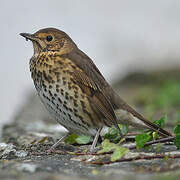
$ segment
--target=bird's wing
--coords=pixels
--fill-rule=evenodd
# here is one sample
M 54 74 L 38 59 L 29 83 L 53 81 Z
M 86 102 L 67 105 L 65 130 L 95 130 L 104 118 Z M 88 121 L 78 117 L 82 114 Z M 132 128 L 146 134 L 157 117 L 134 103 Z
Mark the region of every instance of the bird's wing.
M 100 88 L 98 84 L 89 77 L 82 71 L 76 70 L 74 70 L 73 75 L 74 78 L 77 84 L 79 85 L 83 92 L 87 94 L 91 103 L 100 111 L 103 115 L 105 119 L 103 120 L 106 122 L 105 118 L 106 119 L 110 121 L 108 121 L 104 124 L 112 124 L 118 127 L 114 110 L 110 102 L 103 93 Z M 110 122 L 112 123 L 109 123 Z
M 81 50 L 77 49 L 73 51 L 66 56 L 71 59 L 79 68 L 83 70 L 84 74 L 85 77 L 85 74 L 88 78 L 88 81 L 86 78 L 86 82 L 84 85 L 80 85 L 85 88 L 85 86 L 92 90 L 93 88 L 91 87 L 98 87 L 98 92 L 96 89 L 95 94 L 95 98 L 94 103 L 100 102 L 97 104 L 99 105 L 100 103 L 102 107 L 103 105 L 103 110 L 100 111 L 105 112 L 114 117 L 114 109 L 123 109 L 129 112 L 136 117 L 146 124 L 149 128 L 154 130 L 158 132 L 160 134 L 166 136 L 173 136 L 169 132 L 159 127 L 146 119 L 132 108 L 125 102 L 114 92 L 112 88 L 107 82 L 91 59 L 84 53 Z M 117 124 L 117 121 L 115 117 L 113 121 L 113 122 Z M 84 81 L 78 81 L 82 84 L 83 84 Z M 88 86 L 87 85 L 89 81 L 90 82 L 91 82 Z M 108 105 L 111 105 L 109 106 L 109 110 L 105 110 L 108 109 Z M 104 98 L 101 97 L 103 96 Z
M 76 49 L 70 53 L 65 55 L 65 56 L 73 61 L 76 65 L 77 66 L 81 69 L 82 69 L 85 74 L 95 83 L 93 84 L 99 85 L 97 86 L 101 88 L 99 89 L 104 89 L 104 87 L 109 86 L 109 85 L 99 70 L 93 62 L 85 53 L 78 49 Z

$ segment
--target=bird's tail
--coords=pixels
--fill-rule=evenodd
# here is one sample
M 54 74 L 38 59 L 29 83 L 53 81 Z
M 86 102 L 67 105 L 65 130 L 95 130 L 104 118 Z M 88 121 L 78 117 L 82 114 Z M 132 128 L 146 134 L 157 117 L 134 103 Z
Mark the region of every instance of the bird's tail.
M 127 124 L 132 126 L 136 128 L 147 128 L 157 132 L 162 136 L 165 137 L 173 136 L 171 133 L 161 128 L 155 124 L 154 124 L 150 121 L 146 119 L 140 114 L 137 112 L 131 107 L 122 99 L 120 97 L 112 88 L 113 87 L 107 86 L 109 87 L 105 90 L 109 97 L 111 103 L 114 109 L 114 110 L 116 117 L 117 123 L 123 124 Z
M 115 111 L 115 112 L 117 120 L 118 123 L 131 125 L 132 126 L 138 129 L 144 129 L 142 128 L 150 129 L 157 132 L 160 135 L 164 137 L 174 136 L 169 132 L 167 131 L 162 128 L 161 128 L 155 124 L 147 120 L 141 115 L 135 111 L 135 113 L 130 112 L 126 110 L 120 109 L 116 110 Z

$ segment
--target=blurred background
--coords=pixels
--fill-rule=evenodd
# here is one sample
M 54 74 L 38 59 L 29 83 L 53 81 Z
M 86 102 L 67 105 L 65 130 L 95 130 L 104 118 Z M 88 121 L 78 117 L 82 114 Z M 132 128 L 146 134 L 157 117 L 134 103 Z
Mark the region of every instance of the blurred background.
M 55 27 L 64 31 L 70 35 L 80 48 L 82 50 L 91 57 L 105 77 L 110 83 L 124 76 L 131 71 L 136 71 L 140 70 L 147 71 L 161 67 L 165 68 L 171 66 L 179 66 L 180 64 L 180 7 L 180 0 L 153 0 L 149 1 L 139 0 L 134 1 L 130 0 L 113 0 L 115 1 L 95 0 L 88 1 L 80 0 L 67 0 L 69 1 L 55 0 L 48 1 L 42 0 L 37 1 L 33 0 L 29 1 L 18 0 L 20 1 L 1 0 L 0 11 L 0 20 L 1 24 L 0 33 L 1 37 L 0 50 L 0 88 L 0 98 L 1 102 L 0 115 L 0 125 L 11 120 L 14 114 L 25 100 L 30 91 L 35 90 L 30 76 L 29 67 L 29 60 L 33 53 L 32 44 L 28 41 L 27 43 L 18 33 L 25 32 L 33 33 L 42 28 L 49 27 Z

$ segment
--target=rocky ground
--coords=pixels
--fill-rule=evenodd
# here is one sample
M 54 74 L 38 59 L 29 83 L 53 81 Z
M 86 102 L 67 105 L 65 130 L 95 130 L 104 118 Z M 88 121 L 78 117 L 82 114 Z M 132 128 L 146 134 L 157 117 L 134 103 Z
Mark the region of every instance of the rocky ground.
M 2 140 L 0 144 L 0 179 L 14 179 L 21 180 L 32 179 L 36 180 L 65 179 L 103 179 L 105 180 L 111 178 L 112 180 L 119 179 L 161 179 L 180 179 L 180 158 L 172 159 L 173 158 L 146 160 L 134 160 L 122 162 L 118 162 L 105 165 L 94 165 L 90 163 L 92 159 L 96 159 L 96 155 L 75 155 L 69 152 L 75 152 L 79 147 L 79 145 L 72 146 L 63 143 L 54 153 L 47 153 L 47 150 L 55 141 L 66 133 L 64 129 L 53 120 L 48 114 L 40 102 L 38 97 L 33 93 L 27 97 L 27 101 L 17 114 L 13 122 L 3 127 L 2 136 Z M 156 102 L 151 100 L 154 98 L 154 91 L 159 92 L 158 88 L 162 83 L 168 79 L 172 79 L 178 81 L 179 75 L 179 70 L 173 70 L 171 71 L 155 72 L 146 74 L 142 73 L 135 73 L 126 77 L 113 85 L 120 94 L 122 98 L 127 100 L 132 105 L 136 106 L 136 109 L 150 117 L 155 118 L 160 118 L 166 110 L 166 108 L 162 107 L 163 111 L 156 111 L 159 107 Z M 172 143 L 161 144 L 160 150 L 157 153 L 157 145 L 153 145 L 151 150 L 144 149 L 140 151 L 134 150 L 126 156 L 133 156 L 137 153 L 145 154 L 146 156 L 159 153 L 160 154 L 166 153 L 176 154 L 180 154 L 180 153 Z M 180 119 L 172 120 L 175 119 L 174 115 L 178 108 L 178 104 L 175 104 L 177 106 L 173 106 L 172 111 L 168 111 L 168 127 L 172 132 L 173 125 L 179 122 Z M 81 149 L 85 149 L 88 145 L 80 147 Z M 153 104 L 151 106 L 147 105 L 151 103 Z M 163 102 L 167 103 L 163 98 Z M 165 88 L 164 91 L 168 91 Z M 176 100 L 179 97 L 175 97 Z

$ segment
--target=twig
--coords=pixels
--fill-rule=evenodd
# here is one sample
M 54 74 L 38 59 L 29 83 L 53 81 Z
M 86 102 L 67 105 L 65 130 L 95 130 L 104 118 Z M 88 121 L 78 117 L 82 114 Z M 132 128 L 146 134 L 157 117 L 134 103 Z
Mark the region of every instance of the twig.
M 170 158 L 172 159 L 179 158 L 180 158 L 180 154 L 166 155 L 168 154 L 155 154 L 157 155 L 148 156 L 150 155 L 146 156 L 140 156 L 132 158 L 123 158 L 113 162 L 112 161 L 98 162 L 96 161 L 92 162 L 88 162 L 91 164 L 102 165 L 109 164 L 117 162 L 125 162 L 137 160 L 145 160 L 158 159 L 162 159 L 166 157 L 167 155 L 169 159 Z
M 173 142 L 175 137 L 166 137 L 168 138 L 163 138 L 151 141 L 150 141 L 146 143 L 145 143 L 144 147 L 150 145 L 160 143 L 169 142 Z M 129 150 L 136 149 L 136 145 L 131 145 L 133 146 L 128 147 Z
M 127 133 L 126 136 L 135 136 L 141 133 L 136 132 L 133 132 L 131 133 Z
M 159 143 L 172 142 L 173 142 L 175 137 L 166 137 L 168 138 L 163 138 L 147 142 L 148 143 L 145 143 L 144 147 L 150 145 Z M 82 152 L 78 152 L 74 153 L 75 152 L 68 152 L 67 150 L 67 153 L 77 155 L 98 155 L 111 154 L 112 152 L 113 151 L 101 153 L 88 153 L 84 152 L 86 153 Z M 136 149 L 136 145 L 131 145 L 133 146 L 127 147 L 130 151 L 131 150 Z

